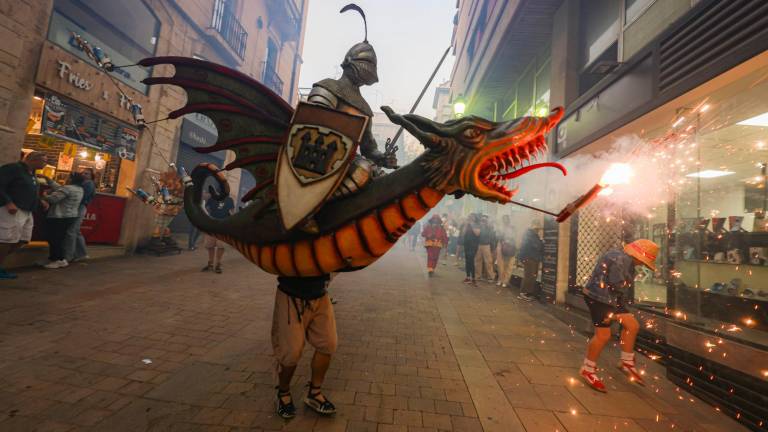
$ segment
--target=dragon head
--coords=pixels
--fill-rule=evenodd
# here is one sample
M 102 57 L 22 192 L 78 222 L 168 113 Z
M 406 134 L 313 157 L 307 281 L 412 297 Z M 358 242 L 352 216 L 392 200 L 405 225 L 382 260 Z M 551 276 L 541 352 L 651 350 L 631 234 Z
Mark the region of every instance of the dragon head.
M 554 167 L 566 174 L 565 168 L 557 163 L 532 163 L 540 153 L 544 154 L 547 148 L 545 136 L 563 117 L 563 108 L 557 108 L 547 117 L 524 117 L 505 122 L 494 122 L 475 116 L 469 116 L 443 123 L 438 123 L 414 114 L 401 115 L 394 113 L 390 107 L 381 107 L 393 123 L 400 125 L 419 140 L 428 149 L 419 161 L 427 173 L 430 186 L 444 193 L 461 195 L 468 193 L 481 199 L 503 203 L 510 202 L 517 190 L 508 188 L 506 182 L 541 167 Z

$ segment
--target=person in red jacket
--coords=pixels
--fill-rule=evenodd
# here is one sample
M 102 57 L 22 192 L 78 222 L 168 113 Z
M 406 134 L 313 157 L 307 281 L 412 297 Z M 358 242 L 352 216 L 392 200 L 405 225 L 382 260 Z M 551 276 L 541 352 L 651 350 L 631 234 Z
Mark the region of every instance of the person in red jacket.
M 448 237 L 441 218 L 439 215 L 435 214 L 430 219 L 428 223 L 424 228 L 421 235 L 424 237 L 424 244 L 427 250 L 428 257 L 427 262 L 428 272 L 431 277 L 433 275 L 439 258 L 441 249 L 447 245 Z

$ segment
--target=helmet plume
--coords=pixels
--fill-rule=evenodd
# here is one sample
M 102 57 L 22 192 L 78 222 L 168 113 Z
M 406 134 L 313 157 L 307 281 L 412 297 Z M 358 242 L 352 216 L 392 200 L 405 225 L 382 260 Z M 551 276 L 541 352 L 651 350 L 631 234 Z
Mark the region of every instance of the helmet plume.
M 357 5 L 353 3 L 350 3 L 342 8 L 339 13 L 343 13 L 347 11 L 352 10 L 357 11 L 361 16 L 364 22 L 365 34 L 364 42 L 368 43 L 367 36 L 367 22 L 365 14 L 363 10 Z

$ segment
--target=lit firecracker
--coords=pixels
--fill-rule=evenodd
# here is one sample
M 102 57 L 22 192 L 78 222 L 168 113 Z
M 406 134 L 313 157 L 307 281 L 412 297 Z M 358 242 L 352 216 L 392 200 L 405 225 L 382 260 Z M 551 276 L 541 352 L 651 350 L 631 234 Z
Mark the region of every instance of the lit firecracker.
M 556 218 L 557 222 L 563 222 L 569 218 L 577 211 L 585 206 L 595 199 L 599 195 L 610 195 L 613 191 L 611 186 L 625 184 L 629 183 L 634 174 L 633 170 L 628 164 L 620 163 L 613 163 L 603 175 L 598 183 L 596 184 L 586 193 L 564 207 Z

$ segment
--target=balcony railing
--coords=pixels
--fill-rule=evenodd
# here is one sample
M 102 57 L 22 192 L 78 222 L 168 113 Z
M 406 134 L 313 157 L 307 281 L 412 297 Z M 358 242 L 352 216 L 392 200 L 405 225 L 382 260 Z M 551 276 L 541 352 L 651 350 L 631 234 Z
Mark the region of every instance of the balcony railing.
M 242 59 L 244 59 L 248 35 L 244 28 L 239 21 L 229 6 L 227 0 L 215 0 L 214 3 L 212 24 L 212 28 L 216 30 L 222 37 L 233 51 Z
M 264 73 L 263 84 L 267 86 L 276 93 L 281 96 L 283 95 L 283 82 L 274 69 L 269 68 L 265 66 Z

